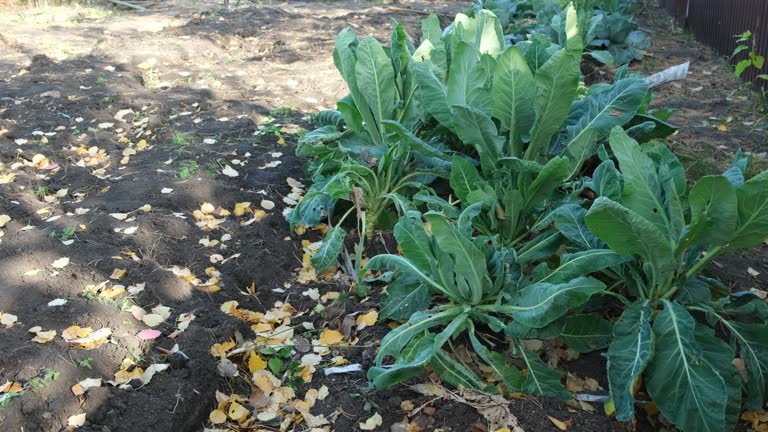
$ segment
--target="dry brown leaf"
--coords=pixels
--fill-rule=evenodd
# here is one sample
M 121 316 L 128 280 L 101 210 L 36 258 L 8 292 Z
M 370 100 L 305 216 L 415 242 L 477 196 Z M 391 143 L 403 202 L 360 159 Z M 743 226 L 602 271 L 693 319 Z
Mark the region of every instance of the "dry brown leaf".
M 547 415 L 549 416 L 547 416 L 551 423 L 561 431 L 565 431 L 569 429 L 571 425 L 571 421 L 562 421 L 554 417 Z

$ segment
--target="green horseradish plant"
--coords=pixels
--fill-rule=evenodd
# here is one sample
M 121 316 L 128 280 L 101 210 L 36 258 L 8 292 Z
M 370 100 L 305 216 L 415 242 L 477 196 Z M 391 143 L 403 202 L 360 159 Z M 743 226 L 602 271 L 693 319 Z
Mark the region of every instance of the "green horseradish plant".
M 524 239 L 548 207 L 567 197 L 562 186 L 576 179 L 585 160 L 591 157 L 613 127 L 626 125 L 630 132 L 645 137 L 659 137 L 674 132 L 673 127 L 645 113 L 650 97 L 645 80 L 620 69 L 613 84 L 595 85 L 580 94 L 580 61 L 582 45 L 575 8 L 567 9 L 569 37 L 564 48 L 536 38 L 505 49 L 499 22 L 489 11 L 480 10 L 474 18 L 458 15 L 448 35 L 427 40 L 416 52 L 417 61 L 414 67 L 418 95 L 424 109 L 438 124 L 445 142 L 453 143 L 461 152 L 455 155 L 451 165 L 450 184 L 461 206 L 465 208 L 479 202 L 484 203 L 483 212 L 475 220 L 476 227 L 486 235 L 499 235 L 504 246 L 514 246 Z M 453 216 L 459 211 L 451 208 L 454 203 L 421 193 L 414 199 Z M 480 172 L 476 168 L 474 156 L 478 157 Z M 444 55 L 450 47 L 451 56 Z
M 619 420 L 630 420 L 633 416 L 635 382 L 643 379 L 647 391 L 665 417 L 685 432 L 733 430 L 744 398 L 747 409 L 758 409 L 765 404 L 768 367 L 768 304 L 750 293 L 728 293 L 717 281 L 701 275 L 706 265 L 719 254 L 758 246 L 768 235 L 768 171 L 745 180 L 747 159 L 738 154 L 732 168 L 721 175 L 702 177 L 688 191 L 682 165 L 668 149 L 660 144 L 639 145 L 619 128 L 611 132 L 610 147 L 619 165 L 618 171 L 608 159 L 595 172 L 591 184 L 598 197 L 587 211 L 573 211 L 572 223 L 558 228 L 574 237 L 579 233 L 583 244 L 608 248 L 620 255 L 631 259 L 604 270 L 605 275 L 616 280 L 613 293 L 621 299 L 624 311 L 614 326 L 607 354 L 610 390 Z M 738 356 L 745 361 L 746 379 L 742 379 L 732 361 Z M 716 335 L 715 329 L 719 329 L 727 342 Z
M 320 113 L 316 119 L 321 127 L 304 135 L 297 150 L 297 155 L 312 158 L 307 168 L 312 174 L 312 185 L 303 199 L 287 217 L 293 228 L 298 225 L 315 226 L 327 218 L 333 227 L 329 230 L 322 248 L 313 259 L 313 264 L 320 272 L 333 264 L 341 251 L 346 233 L 340 224 L 355 210 L 359 219 L 365 219 L 363 234 L 369 237 L 377 226 L 394 225 L 393 205 L 402 204 L 416 191 L 430 190 L 428 186 L 436 177 L 447 177 L 450 160 L 443 145 L 434 141 L 426 142 L 416 137 L 421 117 L 416 100 L 412 58 L 415 50 L 411 41 L 400 24 L 395 24 L 390 47 L 384 47 L 371 36 L 359 40 L 351 29 L 345 29 L 337 36 L 333 59 L 351 93 L 338 102 L 338 110 Z M 338 220 L 330 220 L 337 201 L 349 202 L 349 210 Z
M 560 266 L 540 280 L 520 287 L 521 266 L 516 262 L 514 250 L 501 247 L 495 238 L 483 236 L 473 237 L 472 219 L 479 214 L 481 204 L 476 204 L 467 208 L 454 221 L 439 213 L 428 213 L 423 216 L 428 230 L 417 212 L 411 212 L 396 224 L 395 235 L 404 255 L 377 255 L 366 266 L 366 270 L 387 269 L 397 271 L 381 310 L 381 316 L 409 321 L 387 334 L 382 340 L 375 366 L 369 370 L 368 376 L 375 386 L 381 388 L 396 384 L 422 373 L 428 364 L 445 381 L 454 385 L 491 391 L 498 391 L 478 378 L 471 365 L 464 365 L 448 356 L 450 341 L 466 333 L 474 352 L 502 378 L 507 390 L 568 399 L 570 394 L 561 384 L 561 373 L 547 367 L 537 354 L 527 351 L 521 342 L 523 335 L 517 324 L 534 328 L 545 327 L 559 320 L 569 320 L 574 339 L 588 340 L 585 324 L 592 316 L 576 315 L 565 317 L 568 312 L 580 309 L 588 299 L 607 289 L 603 282 L 585 275 L 622 261 L 621 257 L 608 250 L 587 252 L 564 257 Z M 509 351 L 525 373 L 502 354 L 497 337 L 495 346 L 486 335 L 488 331 L 498 333 L 505 331 L 511 335 Z

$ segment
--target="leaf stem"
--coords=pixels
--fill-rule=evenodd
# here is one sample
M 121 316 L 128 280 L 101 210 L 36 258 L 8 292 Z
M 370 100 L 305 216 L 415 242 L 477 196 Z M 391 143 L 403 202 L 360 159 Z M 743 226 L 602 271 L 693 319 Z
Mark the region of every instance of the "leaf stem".
M 711 250 L 700 260 L 693 265 L 684 276 L 688 279 L 695 275 L 703 269 L 714 257 L 720 253 L 724 246 L 720 245 L 720 246 L 715 247 Z

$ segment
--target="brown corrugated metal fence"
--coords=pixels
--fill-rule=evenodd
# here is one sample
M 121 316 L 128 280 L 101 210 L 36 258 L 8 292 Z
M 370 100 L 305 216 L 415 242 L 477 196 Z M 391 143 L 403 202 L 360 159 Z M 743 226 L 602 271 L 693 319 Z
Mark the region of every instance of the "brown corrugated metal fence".
M 659 4 L 675 17 L 677 23 L 694 34 L 696 39 L 712 47 L 726 56 L 730 56 L 737 45 L 734 35 L 741 34 L 748 30 L 752 31 L 754 43 L 754 52 L 768 58 L 768 0 L 659 0 Z M 746 80 L 755 80 L 757 75 L 768 73 L 768 64 L 760 70 L 751 67 L 741 76 Z M 734 59 L 734 63 L 748 56 L 744 51 Z

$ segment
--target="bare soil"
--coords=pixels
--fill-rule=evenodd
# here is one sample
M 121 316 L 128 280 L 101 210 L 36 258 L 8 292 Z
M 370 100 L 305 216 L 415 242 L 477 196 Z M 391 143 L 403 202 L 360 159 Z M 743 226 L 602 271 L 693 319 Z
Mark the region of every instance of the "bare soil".
M 0 330 L 0 380 L 25 383 L 50 371 L 58 372 L 58 379 L 12 400 L 0 412 L 0 431 L 65 431 L 70 415 L 86 412 L 85 431 L 200 431 L 207 425 L 217 389 L 228 394 L 242 385 L 218 376 L 211 345 L 252 333 L 247 325 L 220 311 L 220 304 L 233 299 L 249 310 L 266 311 L 277 301 L 288 301 L 299 311 L 310 311 L 316 304 L 301 294 L 309 288 L 343 291 L 349 287 L 317 283 L 304 286 L 294 280 L 302 258 L 302 237 L 291 232 L 281 213 L 290 190 L 286 178 L 303 178 L 303 161 L 294 156 L 295 133 L 283 133 L 284 144 L 273 132 L 286 124 L 310 128 L 308 113 L 333 107 L 346 89 L 332 62 L 333 36 L 346 26 L 387 39 L 394 17 L 417 39 L 424 12 L 436 12 L 446 24 L 465 3 L 408 3 L 395 6 L 357 2 L 295 3 L 225 10 L 212 3 L 179 3 L 142 13 L 76 8 L 24 9 L 0 15 L 0 173 L 9 172 L 15 162 L 30 163 L 38 153 L 49 159 L 47 166 L 14 168 L 15 181 L 0 185 L 0 214 L 12 217 L 0 239 L 0 311 L 20 317 L 14 328 Z M 635 68 L 649 73 L 690 59 L 692 78 L 659 89 L 656 105 L 680 108 L 673 121 L 682 126 L 672 148 L 680 155 L 694 154 L 686 163 L 693 172 L 702 163 L 719 167 L 738 146 L 758 155 L 766 150 L 766 134 L 743 95 L 728 96 L 738 86 L 719 57 L 686 36 L 674 34 L 651 9 L 646 16 L 655 44 L 650 57 Z M 304 389 L 328 385 L 332 396 L 319 404 L 316 411 L 335 418 L 334 431 L 353 431 L 376 410 L 385 418 L 381 431 L 402 420 L 401 401 L 412 400 L 417 407 L 430 400 L 404 387 L 385 391 L 369 391 L 364 374 L 324 376 L 320 371 Z M 527 432 L 557 431 L 547 416 L 570 422 L 570 431 L 609 431 L 617 428 L 596 403 L 594 412 L 572 409 L 557 401 L 537 398 L 511 401 L 511 409 Z M 108 280 L 115 269 L 127 270 L 121 285 L 147 284 L 143 294 L 131 300 L 147 309 L 162 304 L 172 308 L 172 316 L 157 328 L 165 335 L 145 343 L 135 335 L 146 327 L 126 310 L 126 302 L 95 299 L 83 294 L 84 287 Z M 175 343 L 188 359 L 155 376 L 149 385 L 133 391 L 106 386 L 90 389 L 84 398 L 74 396 L 69 387 L 86 378 L 112 379 L 126 357 L 144 364 L 168 360 L 157 348 L 170 349 Z M 720 259 L 712 270 L 736 289 L 767 288 L 768 267 L 764 252 Z M 244 226 L 232 215 L 213 232 L 200 231 L 191 213 L 206 202 L 232 210 L 237 202 L 251 201 L 255 210 L 263 198 L 278 204 L 263 220 Z M 430 430 L 485 432 L 487 425 L 470 406 L 433 400 L 434 413 L 413 420 Z M 221 273 L 221 290 L 211 294 L 189 285 L 168 270 L 176 265 L 202 276 L 214 253 L 239 257 L 214 265 Z M 60 338 L 61 331 L 72 325 L 112 328 L 112 340 L 92 350 L 75 349 Z M 350 361 L 368 366 L 387 325 L 362 330 L 358 347 L 339 351 Z M 344 301 L 325 314 L 305 317 L 318 328 L 339 328 L 339 317 L 377 305 L 375 295 L 364 302 Z M 605 387 L 603 359 L 598 352 L 562 366 L 578 376 L 595 378 Z M 82 146 L 106 151 L 106 160 L 86 168 L 76 164 L 83 157 L 70 149 Z M 197 318 L 174 340 L 168 339 L 178 315 L 192 312 Z M 36 325 L 59 333 L 52 342 L 36 344 L 28 330 Z M 149 147 L 121 163 L 127 142 L 146 140 Z M 218 239 L 231 234 L 225 249 L 203 247 L 200 238 Z M 74 243 L 65 246 L 60 235 L 68 228 L 75 228 Z M 47 203 L 41 195 L 64 189 L 64 196 Z M 224 165 L 233 165 L 240 174 L 234 178 L 221 174 Z M 119 221 L 109 214 L 131 212 L 134 222 Z M 71 264 L 57 270 L 51 263 L 66 256 Z M 65 306 L 49 307 L 46 303 L 57 298 L 67 299 Z M 255 298 L 242 294 L 253 283 L 258 291 Z M 114 116 L 127 108 L 133 111 L 118 120 Z M 125 234 L 124 229 L 137 226 L 135 234 Z M 152 212 L 136 211 L 148 203 Z M 761 273 L 750 277 L 748 266 Z M 722 122 L 729 132 L 716 130 Z

